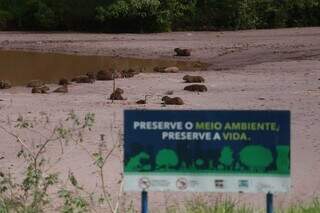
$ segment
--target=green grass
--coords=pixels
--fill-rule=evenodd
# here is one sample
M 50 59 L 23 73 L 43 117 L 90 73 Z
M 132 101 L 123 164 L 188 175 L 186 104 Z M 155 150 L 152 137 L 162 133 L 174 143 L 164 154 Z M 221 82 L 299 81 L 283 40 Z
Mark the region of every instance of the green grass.
M 165 213 L 264 213 L 266 209 L 255 209 L 251 207 L 243 205 L 239 205 L 237 202 L 229 200 L 223 201 L 219 200 L 215 202 L 211 203 L 205 201 L 201 199 L 195 199 L 197 200 L 187 201 L 183 206 L 179 207 L 174 206 L 166 208 Z M 286 209 L 280 209 L 275 210 L 275 213 L 320 213 L 320 199 L 314 199 L 313 201 L 307 204 L 296 204 L 291 206 Z M 8 208 L 13 203 L 9 202 L 4 202 L 4 200 L 0 200 L 0 213 L 4 213 L 15 212 L 27 213 L 31 212 L 27 210 L 17 211 L 9 211 Z M 140 212 L 137 210 L 133 210 L 132 212 Z M 37 213 L 39 212 L 30 211 L 33 213 Z M 163 212 L 163 210 L 160 211 Z
M 320 199 L 316 198 L 318 199 L 315 199 L 310 203 L 306 205 L 300 204 L 295 205 L 288 208 L 289 209 L 277 211 L 277 213 L 320 213 Z
M 184 206 L 180 207 L 171 207 L 166 209 L 166 213 L 264 213 L 266 209 L 255 209 L 244 205 L 240 206 L 235 202 L 227 200 L 228 201 L 221 201 L 213 203 L 209 203 L 202 200 L 191 201 L 187 202 Z M 278 209 L 273 212 L 278 213 L 320 213 L 320 199 L 314 199 L 311 203 L 305 204 L 298 204 L 291 206 L 286 209 Z
M 167 209 L 166 213 L 256 213 L 260 212 L 255 210 L 249 207 L 244 206 L 240 207 L 237 207 L 235 203 L 227 201 L 225 202 L 218 203 L 212 204 L 204 203 L 196 201 L 197 202 L 188 202 L 185 206 L 180 208 L 176 208 L 172 207 Z

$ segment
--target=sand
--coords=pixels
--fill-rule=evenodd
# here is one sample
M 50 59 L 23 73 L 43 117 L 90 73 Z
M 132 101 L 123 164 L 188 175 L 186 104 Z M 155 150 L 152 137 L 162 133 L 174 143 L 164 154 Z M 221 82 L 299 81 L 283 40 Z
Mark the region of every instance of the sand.
M 127 100 L 112 103 L 107 99 L 112 90 L 112 82 L 98 81 L 92 84 L 71 84 L 68 94 L 54 94 L 34 95 L 30 93 L 30 89 L 20 86 L 0 91 L 0 121 L 8 121 L 8 117 L 14 119 L 21 115 L 31 118 L 46 114 L 50 117 L 48 128 L 62 121 L 71 110 L 80 115 L 91 111 L 96 114 L 96 122 L 92 131 L 86 134 L 84 145 L 91 152 L 98 149 L 99 134 L 105 134 L 108 144 L 121 139 L 123 124 L 123 109 L 130 109 L 268 109 L 290 110 L 292 114 L 292 186 L 289 193 L 276 195 L 275 200 L 276 206 L 282 206 L 300 201 L 306 202 L 320 195 L 320 130 L 320 28 L 304 28 L 300 29 L 290 29 L 226 32 L 183 32 L 139 35 L 133 34 L 100 34 L 5 32 L 0 33 L 0 41 L 2 49 L 83 54 L 95 54 L 144 58 L 173 58 L 172 48 L 177 47 L 192 48 L 192 57 L 184 60 L 199 60 L 210 64 L 208 71 L 194 72 L 182 72 L 169 74 L 151 73 L 141 73 L 133 78 L 116 80 L 117 87 L 124 89 Z M 61 177 L 65 179 L 69 171 L 73 171 L 81 183 L 90 190 L 98 191 L 97 187 L 100 183 L 95 177 L 95 168 L 88 154 L 79 147 L 69 144 L 64 150 L 64 158 L 50 169 L 60 172 Z M 17 159 L 16 154 L 20 149 L 14 138 L 0 130 L 0 170 L 9 168 L 19 176 L 25 166 L 22 160 Z M 168 206 L 197 195 L 188 193 L 150 193 L 150 207 L 154 210 L 163 210 Z M 113 195 L 116 194 L 119 186 L 118 182 L 122 169 L 121 152 L 115 151 L 105 168 L 107 182 Z M 186 74 L 198 74 L 205 78 L 208 92 L 199 94 L 184 91 L 182 77 Z M 246 204 L 260 207 L 264 207 L 264 194 L 235 194 L 228 195 Z M 184 100 L 185 106 L 161 106 L 161 97 L 169 90 Z M 53 144 L 48 147 L 46 155 L 53 160 L 60 152 L 59 144 Z M 127 203 L 133 199 L 135 207 L 139 207 L 139 193 L 129 193 L 125 195 Z M 135 100 L 144 98 L 145 94 L 149 96 L 147 105 L 137 106 Z M 222 194 L 200 194 L 210 200 L 214 200 Z M 31 133 L 25 133 L 24 136 L 35 143 L 38 139 Z M 50 84 L 52 90 L 58 85 Z M 0 125 L 8 126 L 5 122 Z

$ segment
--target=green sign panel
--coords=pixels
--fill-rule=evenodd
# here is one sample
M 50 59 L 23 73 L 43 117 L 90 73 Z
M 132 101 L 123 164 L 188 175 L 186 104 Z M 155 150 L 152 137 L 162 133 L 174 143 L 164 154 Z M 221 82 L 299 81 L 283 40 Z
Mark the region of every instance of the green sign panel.
M 125 190 L 132 191 L 148 190 L 155 191 L 205 191 L 232 192 L 236 191 L 251 192 L 284 192 L 289 190 L 290 182 L 290 112 L 286 111 L 199 111 L 127 110 L 125 114 L 124 158 Z

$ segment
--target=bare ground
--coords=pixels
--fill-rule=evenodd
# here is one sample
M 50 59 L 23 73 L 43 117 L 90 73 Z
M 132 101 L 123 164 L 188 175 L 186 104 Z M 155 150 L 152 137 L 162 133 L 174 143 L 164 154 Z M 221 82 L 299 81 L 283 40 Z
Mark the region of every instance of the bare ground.
M 3 49 L 31 50 L 45 52 L 74 53 L 78 54 L 101 55 L 144 58 L 173 58 L 173 49 L 177 47 L 188 48 L 192 49 L 192 57 L 184 60 L 200 60 L 205 62 L 209 62 L 214 70 L 227 69 L 242 66 L 257 64 L 265 62 L 274 62 L 292 60 L 320 59 L 320 28 L 293 28 L 291 29 L 263 30 L 240 31 L 230 32 L 181 32 L 150 34 L 98 34 L 76 33 L 52 33 L 6 32 L 0 33 L 0 47 Z
M 182 77 L 186 72 L 170 74 L 142 73 L 131 79 L 122 79 L 117 81 L 117 86 L 123 89 L 128 100 L 111 104 L 107 99 L 112 89 L 112 82 L 97 82 L 87 85 L 72 85 L 68 94 L 31 95 L 28 88 L 20 87 L 0 91 L 0 119 L 6 120 L 8 115 L 13 118 L 19 115 L 37 116 L 43 111 L 52 117 L 52 123 L 59 122 L 71 109 L 80 114 L 93 111 L 97 116 L 96 125 L 93 132 L 89 134 L 88 149 L 93 150 L 97 147 L 97 136 L 102 133 L 117 138 L 117 130 L 122 130 L 122 109 L 142 108 L 153 109 L 161 108 L 161 98 L 168 90 L 172 90 L 175 96 L 181 96 L 186 104 L 180 107 L 166 107 L 181 109 L 287 109 L 292 111 L 292 189 L 289 193 L 276 195 L 276 205 L 280 206 L 299 201 L 307 201 L 320 195 L 320 131 L 320 28 L 305 28 L 301 29 L 291 29 L 225 32 L 183 32 L 139 35 L 131 34 L 119 34 L 41 33 L 0 32 L 1 48 L 12 49 L 83 54 L 94 54 L 148 58 L 173 58 L 172 49 L 176 47 L 192 48 L 192 57 L 184 60 L 198 60 L 210 63 L 209 71 L 196 73 L 206 78 L 206 85 L 209 89 L 207 93 L 199 94 L 183 91 Z M 64 178 L 69 170 L 73 170 L 83 184 L 94 190 L 97 182 L 93 175 L 94 169 L 89 157 L 83 150 L 68 147 L 66 150 L 67 156 L 55 167 Z M 15 140 L 0 130 L 1 139 L 0 144 L 0 168 L 14 168 L 18 173 L 25 165 L 15 157 L 21 146 L 14 144 Z M 183 201 L 185 197 L 191 197 L 195 195 L 176 193 L 150 193 L 151 209 L 162 210 L 168 205 Z M 111 172 L 107 179 L 113 193 L 117 190 L 117 180 L 122 169 L 120 153 L 114 155 L 106 169 L 107 173 Z M 233 198 L 254 206 L 262 207 L 264 203 L 264 195 L 240 194 L 232 194 Z M 147 94 L 151 96 L 146 106 L 137 106 L 134 102 Z M 128 200 L 133 199 L 138 207 L 138 194 L 131 193 L 126 196 Z M 201 195 L 212 201 L 221 195 L 219 194 Z M 56 151 L 48 155 L 53 158 Z M 53 144 L 52 150 L 59 150 Z M 115 129 L 109 129 L 112 123 Z M 57 85 L 50 85 L 53 89 Z

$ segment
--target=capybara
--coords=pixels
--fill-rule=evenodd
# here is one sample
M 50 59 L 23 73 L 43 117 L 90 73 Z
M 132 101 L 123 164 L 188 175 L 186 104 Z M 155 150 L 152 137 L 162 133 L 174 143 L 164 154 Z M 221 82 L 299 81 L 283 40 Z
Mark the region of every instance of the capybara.
M 170 98 L 169 96 L 165 96 L 162 98 L 162 102 L 163 101 L 165 105 L 182 105 L 184 104 L 183 100 L 179 97 Z
M 118 88 L 110 95 L 110 100 L 125 100 L 122 96 L 122 95 L 124 92 L 122 89 Z
M 131 69 L 126 70 L 122 70 L 120 74 L 122 78 L 130 78 L 135 77 L 133 76 L 137 74 L 137 72 L 135 70 L 130 68 Z
M 93 83 L 94 81 L 94 79 L 90 79 L 87 75 L 80 75 L 72 79 L 73 82 L 80 83 Z
M 180 69 L 177 67 L 167 67 L 157 66 L 152 69 L 156 72 L 165 73 L 177 73 Z
M 67 85 L 63 85 L 63 86 L 58 88 L 53 91 L 55 93 L 68 93 L 68 86 Z
M 184 79 L 186 83 L 201 83 L 205 82 L 204 78 L 201 76 L 196 76 L 186 75 L 183 77 L 183 81 Z
M 94 72 L 89 72 L 85 75 L 87 75 L 89 79 L 96 80 L 96 76 Z
M 36 87 L 40 87 L 45 85 L 45 83 L 43 81 L 39 80 L 31 80 L 27 85 L 27 87 L 33 87 L 31 88 Z
M 44 85 L 43 86 L 37 87 L 33 87 L 31 91 L 31 93 L 34 93 L 47 94 L 47 93 L 50 89 L 48 86 Z
M 205 92 L 207 91 L 207 87 L 205 85 L 195 84 L 191 84 L 193 85 L 189 85 L 184 88 L 184 90 L 190 91 L 201 92 Z
M 8 89 L 12 87 L 12 83 L 8 80 L 0 80 L 0 89 Z
M 156 72 L 165 72 L 163 71 L 167 68 L 163 66 L 157 66 L 153 68 L 153 71 Z
M 191 56 L 191 51 L 192 50 L 188 49 L 175 48 L 174 50 L 176 54 L 176 56 Z
M 69 80 L 65 78 L 61 78 L 58 83 L 60 85 L 66 85 L 70 84 Z
M 139 100 L 135 103 L 138 104 L 146 104 L 146 100 L 140 99 L 142 100 Z
M 109 80 L 113 80 L 116 78 L 115 74 L 116 76 L 115 72 L 111 71 L 112 70 L 107 71 L 103 70 L 99 70 L 96 76 L 97 81 L 98 80 L 105 81 Z

